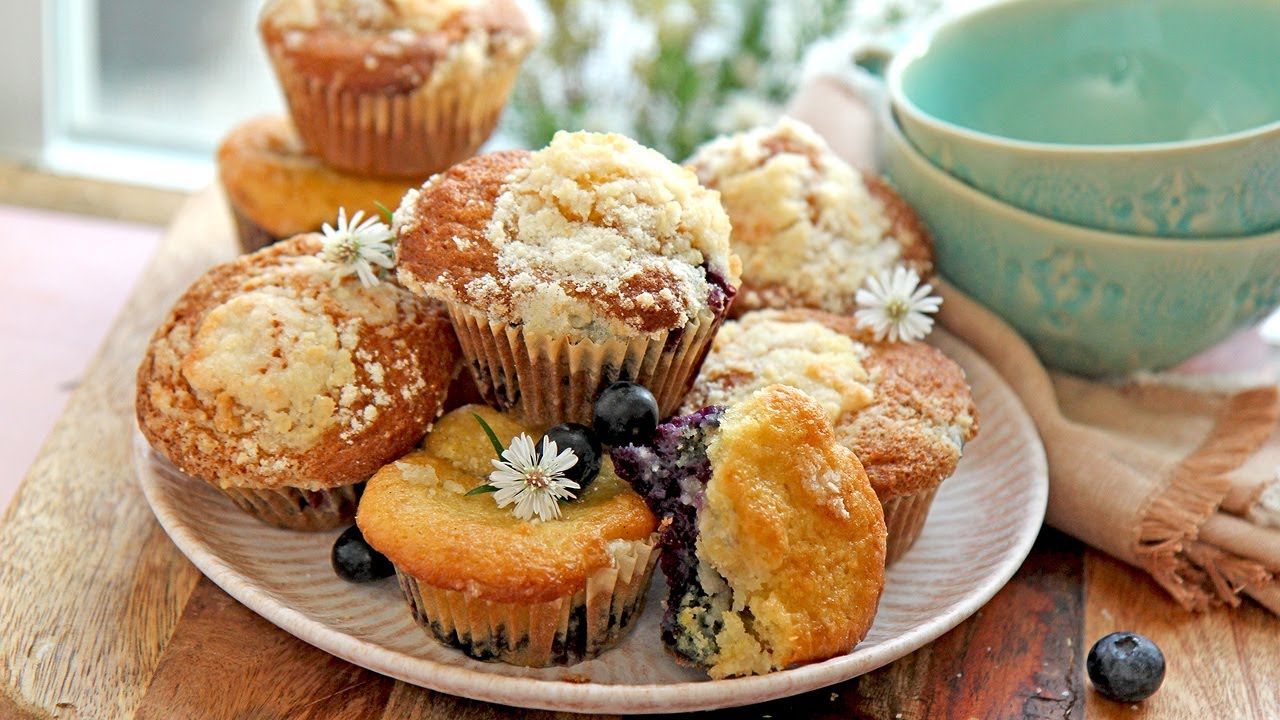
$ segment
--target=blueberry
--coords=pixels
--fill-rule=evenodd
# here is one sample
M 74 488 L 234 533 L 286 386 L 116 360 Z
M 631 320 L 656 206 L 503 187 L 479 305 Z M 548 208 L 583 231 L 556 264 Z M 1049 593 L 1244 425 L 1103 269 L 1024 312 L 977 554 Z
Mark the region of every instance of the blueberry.
M 332 549 L 331 560 L 334 571 L 341 578 L 349 582 L 358 583 L 369 582 L 394 575 L 394 567 L 390 561 L 371 547 L 365 540 L 358 526 L 353 525 L 339 536 Z
M 651 439 L 658 424 L 659 414 L 657 403 L 652 393 L 642 385 L 630 382 L 616 382 L 600 392 L 594 403 L 593 428 L 602 443 L 609 446 L 642 445 Z
M 1149 638 L 1130 632 L 1118 632 L 1107 635 L 1096 642 L 1088 653 L 1086 662 L 1087 672 L 1096 690 L 1103 696 L 1116 701 L 1130 703 L 1141 701 L 1152 695 L 1161 686 L 1165 673 L 1165 659 L 1160 649 Z
M 566 477 L 578 483 L 582 487 L 576 494 L 580 496 L 582 491 L 595 479 L 599 472 L 603 452 L 601 442 L 590 428 L 578 423 L 564 423 L 548 428 L 543 437 L 556 443 L 558 450 L 571 449 L 577 457 L 575 465 L 563 473 Z M 538 449 L 542 448 L 542 440 L 538 441 Z

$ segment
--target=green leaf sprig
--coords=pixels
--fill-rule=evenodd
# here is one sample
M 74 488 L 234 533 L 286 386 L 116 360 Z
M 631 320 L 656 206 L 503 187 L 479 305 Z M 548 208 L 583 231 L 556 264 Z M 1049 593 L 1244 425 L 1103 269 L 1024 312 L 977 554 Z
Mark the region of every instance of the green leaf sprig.
M 495 432 L 482 416 L 477 413 L 473 412 L 472 415 L 480 425 L 485 433 L 499 458 L 501 458 L 505 449 Z M 496 492 L 498 488 L 490 484 L 486 483 L 478 486 L 467 492 L 465 496 L 475 495 Z

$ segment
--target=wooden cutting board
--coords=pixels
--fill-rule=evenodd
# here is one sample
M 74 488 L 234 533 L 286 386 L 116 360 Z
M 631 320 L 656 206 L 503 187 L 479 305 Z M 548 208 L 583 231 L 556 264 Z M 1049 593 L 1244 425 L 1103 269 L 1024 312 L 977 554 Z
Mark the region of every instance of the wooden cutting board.
M 561 714 L 494 706 L 426 691 L 361 669 L 304 644 L 247 610 L 199 574 L 174 547 L 154 520 L 137 484 L 131 462 L 134 372 L 149 336 L 175 298 L 207 267 L 232 257 L 237 249 L 223 197 L 214 188 L 192 198 L 179 212 L 153 260 L 0 522 L 0 718 L 121 718 L 262 720 L 278 718 L 547 718 Z M 1181 610 L 1145 577 L 1053 531 L 1045 532 L 1020 572 L 983 610 L 931 645 L 858 680 L 766 705 L 709 713 L 712 718 L 1158 718 L 1280 718 L 1280 621 L 1252 605 L 1193 616 Z M 1090 641 L 1119 628 L 1143 632 L 1160 644 L 1170 661 L 1165 687 L 1140 707 L 1110 703 L 1089 690 L 1083 676 L 1084 654 Z

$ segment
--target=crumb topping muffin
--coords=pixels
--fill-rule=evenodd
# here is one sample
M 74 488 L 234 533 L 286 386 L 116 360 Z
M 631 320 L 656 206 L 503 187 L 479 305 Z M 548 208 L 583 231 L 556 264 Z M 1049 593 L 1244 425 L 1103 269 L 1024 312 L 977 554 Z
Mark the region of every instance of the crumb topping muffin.
M 802 389 L 819 401 L 833 424 L 837 439 L 858 455 L 878 495 L 884 500 L 935 486 L 955 471 L 965 445 L 979 430 L 978 414 L 962 370 L 937 349 L 920 343 L 878 343 L 851 318 L 804 310 L 783 311 L 761 310 L 724 324 L 682 409 L 686 413 L 710 405 L 733 405 L 774 381 Z
M 532 428 L 485 406 L 465 406 L 442 416 L 420 449 L 384 467 L 370 481 L 361 499 L 357 520 L 367 542 L 393 562 L 415 617 L 433 636 L 476 657 L 532 666 L 572 663 L 591 657 L 615 643 L 643 607 L 644 594 L 657 556 L 653 551 L 658 523 L 642 499 L 615 474 L 606 457 L 597 476 L 574 500 L 561 503 L 560 519 L 522 521 L 488 495 L 466 496 L 493 472 L 494 450 L 473 413 L 480 414 L 503 441 Z
M 491 133 L 504 106 L 524 56 L 532 49 L 536 36 L 516 0 L 269 0 L 261 12 L 259 28 L 292 114 L 309 151 L 345 172 L 390 177 L 424 177 L 471 156 Z
M 932 269 L 932 248 L 926 230 L 910 208 L 880 178 L 858 172 L 833 153 L 824 140 L 805 124 L 785 117 L 775 125 L 718 138 L 701 147 L 688 162 L 704 185 L 717 190 L 733 224 L 732 246 L 742 259 L 743 291 L 734 313 L 765 307 L 806 307 L 849 314 L 857 307 L 853 297 L 869 277 L 902 263 L 926 277 Z
M 836 441 L 825 411 L 807 394 L 786 386 L 773 384 L 730 408 L 711 407 L 660 426 L 653 447 L 629 446 L 612 450 L 618 473 L 637 488 L 659 515 L 673 520 L 661 541 L 663 569 L 671 591 L 663 623 L 664 639 L 678 657 L 706 667 L 713 678 L 770 672 L 795 663 L 826 659 L 852 649 L 870 628 L 883 587 L 886 533 L 881 509 L 856 456 Z
M 532 153 L 509 152 L 470 160 L 432 179 L 418 192 L 407 193 L 395 219 L 400 240 L 400 278 L 406 286 L 427 295 L 484 309 L 490 318 L 523 326 L 527 332 L 568 335 L 600 342 L 610 338 L 656 334 L 722 312 L 739 280 L 729 252 L 729 222 L 714 193 L 700 186 L 695 176 L 656 153 L 620 135 L 560 132 L 545 149 Z
M 392 208 L 415 183 L 408 180 L 390 180 L 357 176 L 339 172 L 323 164 L 319 158 L 305 152 L 301 140 L 291 122 L 284 116 L 264 116 L 241 123 L 228 134 L 219 148 L 217 157 L 220 180 L 237 219 L 244 248 L 250 251 L 298 234 L 318 231 L 324 223 L 333 221 L 340 207 L 351 213 L 362 210 L 368 216 L 375 216 L 378 202 Z
M 343 88 L 393 86 L 401 90 L 445 81 L 450 74 L 466 71 L 470 74 L 491 61 L 491 54 L 523 56 L 533 44 L 533 30 L 514 0 L 270 0 L 264 5 L 258 24 L 269 49 L 299 66 L 297 70 L 321 83 L 339 81 Z
M 318 257 L 322 246 L 319 235 L 302 235 L 213 269 L 191 285 L 154 335 L 138 372 L 137 414 L 144 436 L 182 471 L 223 488 L 322 490 L 362 482 L 382 465 L 413 448 L 435 418 L 458 363 L 457 343 L 441 309 L 387 282 L 368 289 L 351 277 L 338 281 L 335 267 Z

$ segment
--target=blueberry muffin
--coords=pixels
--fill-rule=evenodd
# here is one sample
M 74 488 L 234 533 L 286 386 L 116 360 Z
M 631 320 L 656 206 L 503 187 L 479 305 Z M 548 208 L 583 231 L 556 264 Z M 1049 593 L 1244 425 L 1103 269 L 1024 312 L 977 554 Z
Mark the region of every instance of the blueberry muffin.
M 941 352 L 921 343 L 878 343 L 852 319 L 815 311 L 764 311 L 752 312 L 724 325 L 694 386 L 684 402 L 681 412 L 690 412 L 709 405 L 734 405 L 768 384 L 783 383 L 800 389 L 816 399 L 833 425 L 836 439 L 858 456 L 883 507 L 888 533 L 888 563 L 894 562 L 908 550 L 919 535 L 938 487 L 957 467 L 964 445 L 979 432 L 978 413 L 962 370 Z
M 615 475 L 606 457 L 598 475 L 570 501 L 560 503 L 561 518 L 523 521 L 488 495 L 466 495 L 469 490 L 486 483 L 497 455 L 472 413 L 480 414 L 504 442 L 525 431 L 536 437 L 542 433 L 484 406 L 466 406 L 444 415 L 428 435 L 422 448 L 385 467 L 370 480 L 360 503 L 357 522 L 367 542 L 392 561 L 415 620 L 433 637 L 475 658 L 533 667 L 570 664 L 593 657 L 618 642 L 641 611 L 656 558 L 657 521 L 640 497 Z
M 351 522 L 363 482 L 378 468 L 414 448 L 436 417 L 458 363 L 458 346 L 442 309 L 387 282 L 367 289 L 353 277 L 338 278 L 336 267 L 318 257 L 322 247 L 319 235 L 301 235 L 209 270 L 181 296 L 152 338 L 137 373 L 136 412 L 141 431 L 153 447 L 184 473 L 209 483 L 259 520 L 288 529 L 321 530 Z
M 825 141 L 806 125 L 786 117 L 775 125 L 718 138 L 701 147 L 688 162 L 705 186 L 718 190 L 733 225 L 732 244 L 742 263 L 742 292 L 734 307 L 734 314 L 761 308 L 805 307 L 850 315 L 857 309 L 855 295 L 869 277 L 902 264 L 926 278 L 932 271 L 932 245 L 926 229 L 910 207 L 881 178 L 855 170 L 833 153 Z
M 399 280 L 414 292 L 446 302 L 476 382 L 490 405 L 515 411 L 535 426 L 564 421 L 590 423 L 592 402 L 600 390 L 618 380 L 636 381 L 652 390 L 664 415 L 673 411 L 688 388 L 739 284 L 736 259 L 729 250 L 729 222 L 715 194 L 699 185 L 693 173 L 620 135 L 560 132 L 545 149 L 536 152 L 510 151 L 477 157 L 436 176 L 406 196 L 395 216 Z
M 341 171 L 363 175 L 424 178 L 472 155 L 490 135 L 504 106 L 522 60 L 536 41 L 527 19 L 515 0 L 269 0 L 262 10 L 259 28 L 292 114 L 308 150 Z
M 823 407 L 805 393 L 787 386 L 773 384 L 727 409 L 713 406 L 660 425 L 652 445 L 615 448 L 611 451 L 617 473 L 633 485 L 659 516 L 671 520 L 660 541 L 661 561 L 670 589 L 662 624 L 663 639 L 679 660 L 706 668 L 712 678 L 764 673 L 799 663 L 823 660 L 849 651 L 869 632 L 884 584 L 885 528 L 880 506 L 856 455 L 837 442 Z
M 322 163 L 319 158 L 306 152 L 292 123 L 284 116 L 264 116 L 244 122 L 232 129 L 220 146 L 217 156 L 219 178 L 231 207 L 242 247 L 247 253 L 297 234 L 319 231 L 325 223 L 332 223 L 340 207 L 352 214 L 362 210 L 367 217 L 377 217 L 378 205 L 395 208 L 406 191 L 418 185 L 420 181 L 365 177 L 339 172 Z

